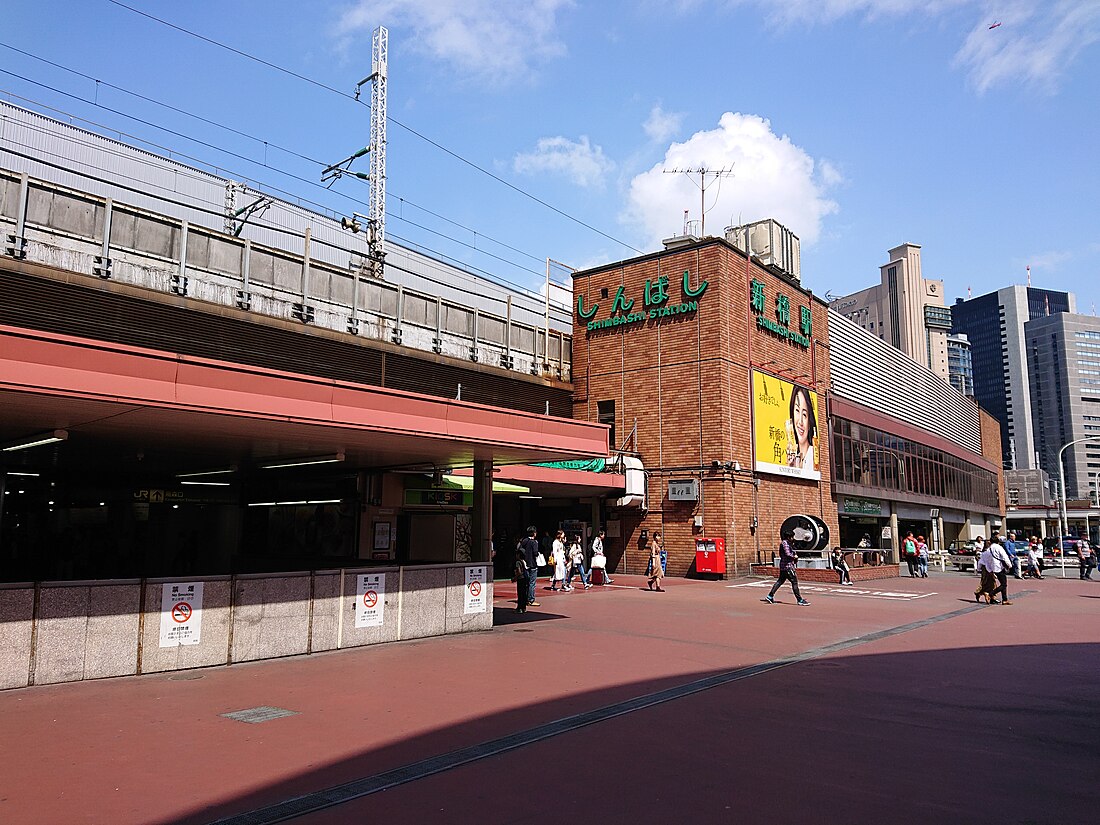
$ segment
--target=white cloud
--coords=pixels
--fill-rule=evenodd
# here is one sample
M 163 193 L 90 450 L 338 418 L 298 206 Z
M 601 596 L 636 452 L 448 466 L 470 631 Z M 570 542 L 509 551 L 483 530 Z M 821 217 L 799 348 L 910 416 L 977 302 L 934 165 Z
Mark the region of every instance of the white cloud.
M 1062 265 L 1073 259 L 1073 253 L 1065 250 L 1052 250 L 1041 253 L 1032 255 L 1024 264 L 1030 266 L 1033 272 L 1038 273 L 1042 271 L 1058 271 Z
M 975 22 L 955 54 L 955 65 L 965 70 L 975 89 L 982 92 L 994 86 L 1019 81 L 1049 90 L 1083 50 L 1100 40 L 1100 0 L 709 0 L 680 0 L 680 10 L 693 10 L 713 6 L 746 6 L 759 8 L 769 22 L 778 26 L 828 24 L 850 16 L 872 21 L 887 18 L 916 18 L 925 20 L 955 12 L 969 16 Z M 989 29 L 994 22 L 1001 22 L 1001 27 Z
M 733 169 L 733 175 L 717 181 L 710 177 L 705 195 L 707 208 L 706 234 L 717 235 L 731 223 L 746 222 L 773 217 L 799 235 L 804 244 L 813 245 L 820 233 L 824 217 L 838 210 L 837 204 L 828 197 L 828 189 L 839 181 L 839 173 L 830 165 L 816 169 L 814 159 L 787 137 L 774 134 L 769 121 L 758 116 L 727 112 L 723 114 L 716 129 L 698 132 L 684 142 L 671 144 L 662 162 L 631 180 L 623 221 L 640 228 L 649 247 L 658 247 L 661 239 L 681 232 L 684 209 L 690 210 L 692 220 L 698 218 L 700 207 L 699 176 L 665 174 L 665 169 L 686 168 Z
M 603 185 L 607 174 L 614 168 L 614 163 L 604 155 L 602 147 L 591 144 L 587 136 L 581 136 L 578 141 L 572 141 L 563 136 L 541 138 L 537 141 L 535 151 L 517 154 L 513 162 L 513 168 L 517 173 L 526 174 L 548 173 L 564 175 L 575 184 L 582 187 L 598 187 Z
M 489 0 L 359 0 L 342 12 L 335 28 L 336 37 L 345 42 L 356 36 L 363 36 L 369 53 L 369 33 L 380 24 L 392 29 L 408 30 L 401 42 L 434 58 L 453 65 L 468 75 L 503 82 L 524 78 L 538 62 L 565 54 L 567 48 L 557 35 L 557 18 L 560 11 L 573 5 L 573 0 L 528 0 L 522 3 L 496 2 Z
M 956 64 L 967 69 L 972 83 L 980 93 L 996 85 L 1017 80 L 1051 90 L 1063 72 L 1083 50 L 1100 40 L 1100 0 L 1060 0 L 1052 5 L 1023 2 L 1012 3 L 1001 17 L 1002 26 L 992 31 L 984 21 L 975 26 L 956 55 Z
M 658 103 L 652 109 L 643 127 L 647 135 L 653 140 L 659 142 L 665 142 L 672 138 L 680 129 L 683 121 L 683 114 L 665 112 Z

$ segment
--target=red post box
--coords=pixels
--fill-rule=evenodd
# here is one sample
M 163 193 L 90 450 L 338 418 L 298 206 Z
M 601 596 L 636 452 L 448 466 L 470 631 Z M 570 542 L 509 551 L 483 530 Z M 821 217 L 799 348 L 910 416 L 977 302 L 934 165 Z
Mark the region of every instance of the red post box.
M 726 562 L 724 538 L 703 538 L 695 538 L 696 552 L 696 573 L 709 573 L 724 576 L 726 572 Z

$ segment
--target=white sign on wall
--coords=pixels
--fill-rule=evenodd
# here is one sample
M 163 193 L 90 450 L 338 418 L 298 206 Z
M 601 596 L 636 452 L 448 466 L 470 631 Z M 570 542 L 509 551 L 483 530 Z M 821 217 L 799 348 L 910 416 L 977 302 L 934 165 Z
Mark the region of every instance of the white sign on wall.
M 385 586 L 385 573 L 361 574 L 357 576 L 357 589 L 355 623 L 355 627 L 359 628 L 383 626 L 384 620 Z
M 486 596 L 486 567 L 465 567 L 465 602 L 464 613 L 469 614 L 486 612 L 487 601 Z
M 201 640 L 201 625 L 203 590 L 203 582 L 184 582 L 162 584 L 162 605 L 160 631 L 160 647 L 168 647 L 199 644 Z
M 670 501 L 698 501 L 698 479 L 685 479 L 683 480 L 669 480 L 668 495 Z

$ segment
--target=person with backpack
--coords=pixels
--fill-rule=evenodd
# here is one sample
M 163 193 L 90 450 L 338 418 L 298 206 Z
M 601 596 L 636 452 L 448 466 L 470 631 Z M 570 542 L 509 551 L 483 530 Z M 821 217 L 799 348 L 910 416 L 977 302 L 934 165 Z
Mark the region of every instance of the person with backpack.
M 524 550 L 521 545 L 516 547 L 514 558 L 514 568 L 513 579 L 516 583 L 517 587 L 517 604 L 516 613 L 527 613 L 529 588 L 528 573 L 528 568 L 526 563 Z
M 903 557 L 908 567 L 910 577 L 916 577 L 918 568 L 919 558 L 917 544 L 912 531 L 908 531 L 903 541 L 902 548 Z
M 925 540 L 924 536 L 917 536 L 917 543 L 918 565 L 918 573 L 920 577 L 927 578 L 928 574 L 928 564 L 930 556 L 928 546 Z
M 537 532 L 536 527 L 532 526 L 527 529 L 527 536 L 520 542 L 520 550 L 522 551 L 527 572 L 527 606 L 541 606 L 535 599 L 539 558 L 541 554 L 538 540 L 536 538 Z

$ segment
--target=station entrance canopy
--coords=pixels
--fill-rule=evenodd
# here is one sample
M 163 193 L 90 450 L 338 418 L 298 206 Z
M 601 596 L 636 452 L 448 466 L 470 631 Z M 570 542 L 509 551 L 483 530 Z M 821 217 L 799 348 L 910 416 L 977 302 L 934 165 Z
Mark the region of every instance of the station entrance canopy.
M 254 463 L 339 453 L 349 467 L 471 466 L 476 461 L 511 464 L 607 456 L 608 427 L 584 422 L 514 411 L 393 390 L 0 325 L 0 443 L 8 444 L 44 431 L 64 430 L 69 437 L 63 448 L 67 465 L 104 461 L 103 449 L 138 451 L 181 472 L 231 463 Z M 2 455 L 7 468 L 35 461 L 35 449 Z

